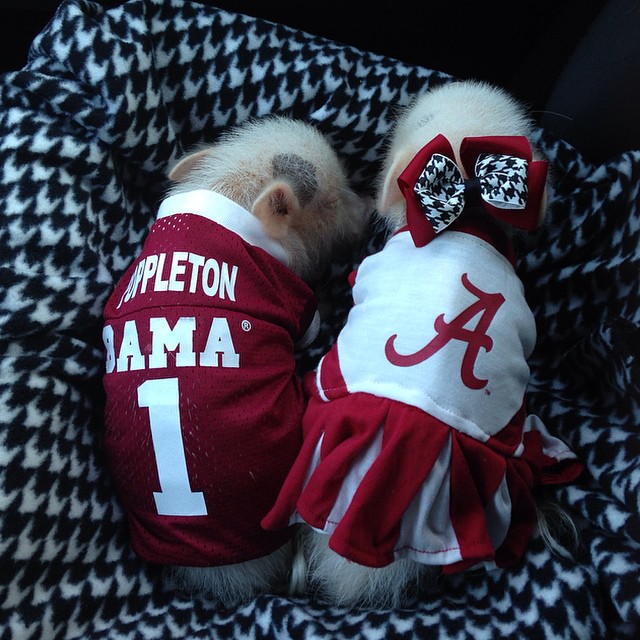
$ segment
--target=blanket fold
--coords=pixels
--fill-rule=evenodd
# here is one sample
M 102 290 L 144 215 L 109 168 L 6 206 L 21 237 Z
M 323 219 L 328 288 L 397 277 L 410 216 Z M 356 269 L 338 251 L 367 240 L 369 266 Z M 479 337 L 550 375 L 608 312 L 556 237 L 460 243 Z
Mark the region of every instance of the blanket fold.
M 327 607 L 311 595 L 295 599 L 267 594 L 234 611 L 218 610 L 213 603 L 171 592 L 163 585 L 158 568 L 139 560 L 131 550 L 123 514 L 104 464 L 101 317 L 106 298 L 139 249 L 168 185 L 167 169 L 185 150 L 214 139 L 223 128 L 254 116 L 280 112 L 312 122 L 327 134 L 351 170 L 357 189 L 371 192 L 397 105 L 405 104 L 416 93 L 452 79 L 446 72 L 406 64 L 278 25 L 184 0 L 130 0 L 110 10 L 88 0 L 66 0 L 33 44 L 26 67 L 0 79 L 0 335 L 0 638 L 242 638 L 251 633 L 257 638 L 489 637 L 574 638 L 635 638 L 640 626 L 640 486 L 640 397 L 638 386 L 640 235 L 640 151 L 626 153 L 600 166 L 590 165 L 573 147 L 540 130 L 537 141 L 555 177 L 546 224 L 531 238 L 521 240 L 519 272 L 536 319 L 539 343 L 531 359 L 530 409 L 586 463 L 587 473 L 578 484 L 552 490 L 551 497 L 575 514 L 582 527 L 581 546 L 574 558 L 554 554 L 535 535 L 520 564 L 508 570 L 448 577 L 439 593 L 423 597 L 405 610 L 353 612 Z M 319 293 L 324 321 L 319 339 L 299 359 L 300 372 L 308 371 L 334 342 L 350 304 L 348 277 L 363 256 L 356 253 L 337 261 Z M 361 251 L 371 254 L 381 247 L 380 229 L 372 228 Z

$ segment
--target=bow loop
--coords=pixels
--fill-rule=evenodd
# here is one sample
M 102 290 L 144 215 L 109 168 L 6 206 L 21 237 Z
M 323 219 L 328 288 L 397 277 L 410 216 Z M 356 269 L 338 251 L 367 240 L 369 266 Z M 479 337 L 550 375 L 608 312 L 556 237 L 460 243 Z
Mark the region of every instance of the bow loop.
M 428 218 L 436 233 L 441 231 L 460 215 L 464 207 L 465 200 L 464 196 L 465 188 L 463 176 L 454 161 L 442 154 L 434 153 L 427 162 L 414 187 L 414 191 L 418 198 Z
M 521 228 L 532 229 L 537 226 L 546 178 L 547 162 L 533 161 L 531 148 L 525 136 L 467 137 L 462 142 L 460 152 L 462 165 L 470 179 L 465 179 L 455 160 L 453 149 L 445 136 L 439 135 L 420 150 L 398 178 L 398 184 L 407 202 L 407 220 L 415 245 L 422 246 L 455 221 L 468 206 L 480 205 L 496 218 Z
M 527 200 L 527 160 L 503 154 L 484 154 L 478 157 L 475 167 L 475 174 L 480 180 L 482 199 L 500 209 L 521 210 L 525 208 Z

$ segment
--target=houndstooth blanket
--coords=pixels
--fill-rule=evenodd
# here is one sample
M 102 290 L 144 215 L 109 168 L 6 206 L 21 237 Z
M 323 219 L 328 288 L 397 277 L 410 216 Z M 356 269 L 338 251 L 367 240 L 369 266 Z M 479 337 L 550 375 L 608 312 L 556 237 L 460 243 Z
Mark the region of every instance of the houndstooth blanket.
M 123 514 L 105 470 L 101 445 L 102 375 L 101 312 L 109 292 L 138 251 L 167 186 L 166 167 L 193 144 L 213 140 L 221 129 L 249 117 L 277 112 L 308 120 L 327 133 L 350 168 L 356 187 L 370 192 L 396 106 L 450 76 L 353 49 L 278 25 L 181 0 L 131 0 L 110 11 L 86 0 L 68 0 L 34 43 L 25 69 L 2 76 L 0 86 L 0 501 L 0 638 L 4 639 L 196 638 L 513 638 L 556 639 L 635 638 L 640 630 L 640 328 L 640 151 L 627 153 L 601 166 L 589 165 L 572 147 L 540 130 L 536 139 L 551 164 L 555 182 L 546 226 L 523 244 L 519 269 L 538 322 L 539 344 L 532 357 L 531 408 L 586 461 L 587 473 L 579 482 L 556 490 L 552 497 L 573 512 L 581 527 L 581 545 L 571 557 L 556 556 L 536 536 L 521 564 L 511 571 L 470 574 L 447 582 L 442 591 L 401 610 L 349 611 L 325 606 L 313 599 L 265 595 L 234 611 L 220 610 L 207 600 L 187 598 L 164 588 L 158 569 L 139 560 L 130 549 Z M 381 246 L 375 229 L 348 262 L 336 264 L 321 292 L 325 318 L 319 341 L 299 359 L 301 371 L 310 368 L 335 339 L 351 303 L 347 275 L 363 256 Z

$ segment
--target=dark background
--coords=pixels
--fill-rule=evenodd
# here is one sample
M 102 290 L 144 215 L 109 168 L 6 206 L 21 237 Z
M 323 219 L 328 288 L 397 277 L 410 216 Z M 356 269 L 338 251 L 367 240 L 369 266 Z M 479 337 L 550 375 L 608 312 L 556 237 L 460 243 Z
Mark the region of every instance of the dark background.
M 282 1 L 278 0 L 200 0 L 204 4 L 263 18 L 410 63 L 446 72 L 456 77 L 482 79 L 501 85 L 527 104 L 542 124 L 572 142 L 595 159 L 602 159 L 617 151 L 640 147 L 640 120 L 634 115 L 640 111 L 640 5 L 636 0 L 565 0 L 503 3 L 475 2 L 468 5 L 453 2 L 425 1 L 410 9 L 407 3 L 391 3 L 382 10 L 373 8 L 372 3 Z M 19 70 L 26 62 L 30 43 L 52 17 L 60 2 L 53 0 L 0 0 L 0 35 L 3 51 L 0 61 L 0 72 Z M 122 4 L 123 0 L 95 0 L 107 8 Z
M 380 53 L 408 62 L 447 72 L 458 77 L 475 77 L 492 81 L 511 89 L 515 88 L 524 98 L 540 104 L 577 41 L 604 3 L 600 1 L 580 2 L 565 0 L 505 3 L 501 11 L 501 3 L 477 2 L 464 6 L 458 2 L 427 1 L 410 10 L 408 4 L 395 3 L 383 11 L 373 9 L 371 3 L 327 2 L 285 2 L 277 0 L 205 0 L 200 3 L 260 17 L 294 27 L 369 51 Z M 30 43 L 49 21 L 60 2 L 52 0 L 0 0 L 0 36 L 5 53 L 1 58 L 1 71 L 17 70 L 25 64 Z M 104 6 L 117 6 L 121 1 L 97 0 Z

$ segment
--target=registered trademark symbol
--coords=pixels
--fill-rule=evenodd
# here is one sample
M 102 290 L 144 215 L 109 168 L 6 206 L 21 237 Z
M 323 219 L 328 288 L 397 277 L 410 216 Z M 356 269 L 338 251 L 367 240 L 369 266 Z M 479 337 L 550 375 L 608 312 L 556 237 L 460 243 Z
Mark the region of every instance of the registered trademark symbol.
M 250 321 L 245 319 L 245 320 L 242 321 L 241 326 L 243 331 L 247 332 L 251 330 L 252 328 L 251 322 Z

